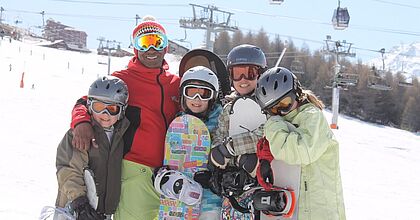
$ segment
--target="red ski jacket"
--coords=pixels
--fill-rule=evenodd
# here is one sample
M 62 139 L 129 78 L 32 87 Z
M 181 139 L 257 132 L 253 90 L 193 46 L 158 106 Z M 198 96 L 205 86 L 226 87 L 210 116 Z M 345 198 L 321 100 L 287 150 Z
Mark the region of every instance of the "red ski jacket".
M 164 145 L 166 132 L 169 125 L 179 110 L 179 86 L 180 80 L 178 76 L 168 72 L 169 67 L 165 60 L 162 68 L 152 69 L 146 67 L 139 62 L 137 58 L 133 57 L 130 61 L 127 69 L 113 73 L 113 75 L 120 78 L 125 81 L 129 89 L 129 95 L 128 106 L 126 110 L 126 115 L 130 122 L 130 126 L 124 135 L 124 140 L 125 144 L 124 151 L 124 159 L 152 167 L 158 167 L 162 165 L 164 154 Z M 78 102 L 73 110 L 71 127 L 73 128 L 76 124 L 91 120 L 86 108 Z

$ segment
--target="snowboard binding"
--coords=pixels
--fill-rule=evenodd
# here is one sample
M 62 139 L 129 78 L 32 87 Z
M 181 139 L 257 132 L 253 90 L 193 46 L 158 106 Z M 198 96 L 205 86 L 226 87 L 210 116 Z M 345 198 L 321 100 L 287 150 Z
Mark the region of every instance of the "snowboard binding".
M 254 213 L 261 212 L 269 216 L 281 216 L 287 218 L 292 217 L 294 213 L 296 202 L 295 194 L 293 190 L 289 189 L 277 188 L 273 188 L 268 191 L 263 189 L 254 192 L 252 201 L 252 205 Z
M 179 171 L 175 170 L 171 170 L 168 166 L 163 166 L 163 167 L 156 169 L 153 176 L 153 181 L 155 189 L 161 194 L 168 198 L 181 201 L 190 206 L 194 205 L 200 202 L 203 194 L 203 189 L 200 184 L 194 181 Z

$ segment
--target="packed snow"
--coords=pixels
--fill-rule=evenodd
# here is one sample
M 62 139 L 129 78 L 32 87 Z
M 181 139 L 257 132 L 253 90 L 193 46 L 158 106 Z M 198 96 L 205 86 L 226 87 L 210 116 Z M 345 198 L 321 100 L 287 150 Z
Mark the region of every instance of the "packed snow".
M 1 78 L 0 95 L 0 103 L 11 105 L 0 107 L 0 121 L 4 123 L 0 128 L 1 139 L 0 170 L 0 219 L 37 219 L 43 206 L 54 204 L 57 191 L 55 171 L 55 155 L 57 146 L 67 129 L 69 129 L 71 110 L 76 100 L 87 92 L 89 86 L 97 76 L 107 75 L 107 65 L 99 64 L 107 61 L 107 57 L 94 54 L 85 54 L 42 47 L 5 39 L 0 42 L 0 74 Z M 347 219 L 367 220 L 378 219 L 419 219 L 420 195 L 420 135 L 389 127 L 368 123 L 352 118 L 340 115 L 338 121 L 339 129 L 334 132 L 340 143 L 340 158 Z M 130 57 L 121 58 L 111 58 L 111 71 L 124 69 Z M 179 58 L 169 54 L 167 58 L 171 67 L 171 71 L 175 73 L 179 64 Z M 20 88 L 21 78 L 24 71 L 24 88 Z M 326 119 L 331 120 L 331 112 L 325 111 Z

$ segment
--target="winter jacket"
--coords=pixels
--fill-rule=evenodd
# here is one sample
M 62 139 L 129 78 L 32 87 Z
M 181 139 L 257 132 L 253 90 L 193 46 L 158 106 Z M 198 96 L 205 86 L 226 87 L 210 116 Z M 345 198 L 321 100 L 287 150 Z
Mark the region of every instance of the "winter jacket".
M 301 165 L 301 170 L 300 192 L 298 204 L 298 219 L 303 220 L 345 220 L 345 212 L 339 162 L 339 145 L 332 132 L 321 110 L 316 107 L 310 102 L 299 107 L 283 117 L 275 116 L 269 118 L 264 127 L 264 133 L 270 144 L 270 149 L 275 159 L 280 160 L 292 165 Z
M 129 96 L 128 107 L 126 111 L 126 116 L 130 122 L 130 126 L 124 136 L 125 145 L 124 150 L 124 159 L 145 165 L 151 167 L 157 167 L 162 166 L 164 147 L 165 135 L 170 122 L 174 119 L 176 114 L 179 110 L 179 105 L 178 101 L 179 93 L 179 77 L 168 72 L 169 67 L 165 60 L 161 68 L 151 69 L 144 66 L 138 59 L 134 57 L 130 61 L 127 69 L 113 73 L 113 75 L 120 78 L 125 81 L 129 89 Z M 74 108 L 72 115 L 72 127 L 81 122 L 88 120 L 89 116 L 84 106 L 79 105 Z
M 129 122 L 125 117 L 114 125 L 114 132 L 112 138 L 112 142 L 110 143 L 104 129 L 95 121 L 92 122 L 96 143 L 100 146 L 97 148 L 92 147 L 87 151 L 80 151 L 73 147 L 71 142 L 73 137 L 72 129 L 67 132 L 57 148 L 56 164 L 59 189 L 56 205 L 63 208 L 67 203 L 72 201 L 78 197 L 86 195 L 87 190 L 84 181 L 83 173 L 85 168 L 90 168 L 93 172 L 96 185 L 96 190 L 99 198 L 97 212 L 105 214 L 111 214 L 115 212 L 120 199 L 121 181 L 121 167 L 123 155 L 123 135 L 129 126 Z

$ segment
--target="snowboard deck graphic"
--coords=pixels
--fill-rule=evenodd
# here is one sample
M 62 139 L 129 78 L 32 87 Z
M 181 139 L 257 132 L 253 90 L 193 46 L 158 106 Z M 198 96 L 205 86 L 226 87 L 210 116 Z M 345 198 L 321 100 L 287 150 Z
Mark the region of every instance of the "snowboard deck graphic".
M 228 72 L 224 63 L 219 56 L 212 52 L 207 50 L 201 49 L 195 49 L 190 51 L 184 55 L 180 62 L 179 69 L 179 77 L 182 77 L 185 72 L 189 69 L 196 66 L 204 66 L 210 69 L 217 75 L 219 82 L 219 99 L 222 105 L 222 106 L 228 102 L 224 97 L 230 94 L 231 90 Z
M 205 124 L 198 118 L 194 116 L 186 114 L 178 117 L 173 120 L 169 126 L 165 140 L 165 148 L 163 165 L 167 165 L 172 169 L 180 171 L 184 174 L 192 179 L 194 173 L 201 170 L 207 169 L 208 153 L 209 155 L 211 141 L 210 138 L 210 134 Z M 189 206 L 178 200 L 173 200 L 160 195 L 159 219 L 166 220 L 187 220 L 198 219 L 200 214 L 201 204 L 197 204 L 193 206 Z

